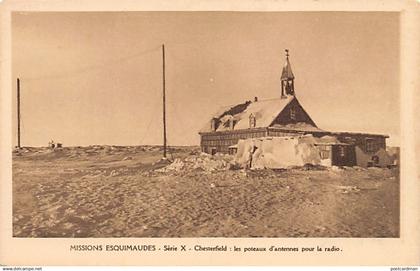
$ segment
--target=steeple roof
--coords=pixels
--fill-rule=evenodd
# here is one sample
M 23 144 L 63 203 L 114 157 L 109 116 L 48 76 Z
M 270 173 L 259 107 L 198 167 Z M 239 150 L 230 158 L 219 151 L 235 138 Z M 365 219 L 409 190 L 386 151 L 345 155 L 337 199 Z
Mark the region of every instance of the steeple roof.
M 281 80 L 294 79 L 294 76 L 292 71 L 291 66 L 289 59 L 289 53 L 288 49 L 285 50 L 286 54 L 286 61 L 283 67 L 281 78 Z

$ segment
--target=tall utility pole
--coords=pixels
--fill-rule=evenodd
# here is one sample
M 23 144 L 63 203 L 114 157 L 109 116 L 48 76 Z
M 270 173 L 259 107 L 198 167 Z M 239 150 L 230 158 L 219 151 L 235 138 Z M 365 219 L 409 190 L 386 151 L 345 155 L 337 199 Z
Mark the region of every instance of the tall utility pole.
M 162 76 L 163 84 L 163 157 L 166 158 L 167 156 L 166 151 L 167 153 L 167 148 L 166 129 L 166 110 L 165 83 L 165 48 L 163 43 L 162 45 L 162 60 L 163 78 Z
M 20 136 L 20 80 L 21 79 L 17 78 L 17 123 L 18 121 L 17 126 L 17 146 L 20 150 L 21 147 Z

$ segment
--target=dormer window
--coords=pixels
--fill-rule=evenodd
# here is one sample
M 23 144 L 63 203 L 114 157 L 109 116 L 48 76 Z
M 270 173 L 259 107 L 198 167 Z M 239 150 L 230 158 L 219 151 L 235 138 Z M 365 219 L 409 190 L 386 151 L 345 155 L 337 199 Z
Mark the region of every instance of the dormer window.
M 228 121 L 228 123 L 230 130 L 233 130 L 234 128 L 234 123 L 235 125 L 234 121 L 233 116 L 231 116 Z
M 256 126 L 256 120 L 255 116 L 251 113 L 249 117 L 249 128 L 255 128 Z
M 217 123 L 218 119 L 217 118 L 213 118 L 211 121 L 211 129 L 212 131 L 216 131 L 217 129 Z
M 293 107 L 291 108 L 290 109 L 290 119 L 292 120 L 296 120 L 296 111 L 294 107 Z

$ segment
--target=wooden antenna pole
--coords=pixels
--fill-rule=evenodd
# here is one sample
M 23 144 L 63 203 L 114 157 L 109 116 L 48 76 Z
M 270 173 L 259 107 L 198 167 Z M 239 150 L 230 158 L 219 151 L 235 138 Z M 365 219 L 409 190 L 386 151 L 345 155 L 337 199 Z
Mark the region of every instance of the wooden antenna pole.
M 21 79 L 17 78 L 17 122 L 18 120 L 17 127 L 17 146 L 20 150 L 21 146 L 21 142 L 20 127 L 20 80 Z
M 167 147 L 166 128 L 166 99 L 165 94 L 166 96 L 165 89 L 165 48 L 163 43 L 162 45 L 162 60 L 163 78 L 162 76 L 163 84 L 163 157 L 166 158 L 167 156 Z

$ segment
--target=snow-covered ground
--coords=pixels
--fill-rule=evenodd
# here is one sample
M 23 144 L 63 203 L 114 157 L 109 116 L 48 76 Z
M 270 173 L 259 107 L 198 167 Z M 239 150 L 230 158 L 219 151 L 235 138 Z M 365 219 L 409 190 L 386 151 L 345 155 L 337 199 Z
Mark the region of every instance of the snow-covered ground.
M 93 146 L 79 148 L 75 147 L 52 151 L 39 148 L 24 149 L 20 154 L 13 153 L 13 236 L 22 237 L 248 237 L 399 237 L 399 178 L 398 169 L 360 168 L 349 168 L 297 167 L 284 170 L 255 170 L 229 169 L 232 157 L 225 155 L 211 156 L 199 153 L 197 148 L 188 147 L 175 149 L 169 156 L 175 162 L 160 161 L 161 148 L 148 146 L 138 147 Z

